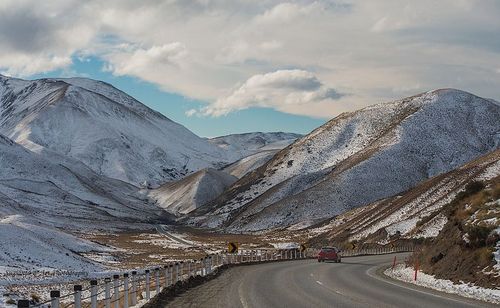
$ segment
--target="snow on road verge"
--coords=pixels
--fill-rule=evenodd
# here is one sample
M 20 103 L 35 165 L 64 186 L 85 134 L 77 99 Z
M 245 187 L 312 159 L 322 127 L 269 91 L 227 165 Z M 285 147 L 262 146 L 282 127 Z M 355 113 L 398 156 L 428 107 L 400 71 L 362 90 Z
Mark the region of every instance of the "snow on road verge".
M 404 264 L 398 264 L 394 269 L 390 268 L 384 271 L 384 274 L 395 279 L 440 291 L 453 294 L 457 294 L 464 297 L 471 298 L 497 304 L 500 304 L 500 290 L 490 289 L 478 287 L 470 283 L 454 284 L 452 281 L 444 279 L 439 279 L 419 271 L 417 277 L 417 281 L 414 281 L 414 268 L 405 266 Z

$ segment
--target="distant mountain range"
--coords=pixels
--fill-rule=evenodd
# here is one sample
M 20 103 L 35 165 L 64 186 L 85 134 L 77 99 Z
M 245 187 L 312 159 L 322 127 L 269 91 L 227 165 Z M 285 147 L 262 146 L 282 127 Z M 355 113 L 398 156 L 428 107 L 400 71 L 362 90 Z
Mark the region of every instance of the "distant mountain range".
M 148 229 L 159 223 L 175 223 L 234 232 L 310 229 L 318 243 L 332 239 L 389 241 L 395 234 L 413 236 L 437 234 L 433 228 L 442 226 L 444 221 L 439 208 L 474 179 L 480 177 L 490 180 L 499 176 L 498 151 L 500 147 L 500 106 L 498 102 L 453 89 L 436 90 L 392 102 L 375 105 L 353 112 L 342 114 L 305 136 L 282 132 L 237 134 L 207 139 L 197 136 L 181 125 L 150 109 L 130 96 L 108 84 L 84 78 L 24 80 L 0 76 L 0 226 L 1 262 L 17 267 L 50 267 L 54 259 L 60 264 L 96 266 L 82 254 L 106 251 L 106 247 L 80 240 L 75 234 L 92 230 Z M 13 242 L 14 233 L 41 253 L 39 258 L 29 259 L 33 253 L 20 251 Z

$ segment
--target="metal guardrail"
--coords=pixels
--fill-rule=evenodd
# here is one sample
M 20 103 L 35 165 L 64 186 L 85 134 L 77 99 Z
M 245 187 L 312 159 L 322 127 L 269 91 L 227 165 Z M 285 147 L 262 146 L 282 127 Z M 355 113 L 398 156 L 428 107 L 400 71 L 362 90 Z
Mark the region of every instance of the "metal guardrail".
M 18 308 L 88 308 L 122 308 L 128 308 L 144 304 L 164 289 L 195 276 L 205 276 L 210 274 L 216 269 L 224 265 L 232 265 L 250 263 L 258 263 L 313 258 L 317 256 L 319 249 L 308 248 L 303 253 L 298 249 L 266 250 L 243 250 L 236 254 L 223 253 L 213 254 L 197 260 L 187 260 L 168 263 L 157 267 L 147 268 L 137 271 L 126 272 L 106 278 L 89 280 L 86 289 L 81 285 L 74 285 L 74 292 L 62 295 L 59 290 L 50 290 L 50 300 L 38 303 L 28 300 L 18 300 Z M 406 246 L 365 248 L 340 251 L 342 257 L 376 254 L 386 254 L 391 253 L 413 251 L 414 245 L 404 245 Z
M 306 258 L 306 254 L 296 249 L 288 250 L 244 250 L 236 254 L 212 254 L 198 260 L 187 260 L 168 263 L 158 267 L 147 268 L 137 271 L 126 272 L 106 278 L 89 280 L 86 289 L 81 285 L 74 285 L 74 292 L 62 295 L 59 289 L 50 291 L 50 300 L 39 303 L 24 299 L 18 300 L 17 307 L 28 308 L 73 308 L 102 308 L 127 308 L 137 306 L 140 300 L 142 305 L 160 292 L 163 288 L 167 288 L 177 283 L 198 275 L 203 277 L 210 274 L 216 269 L 224 265 L 257 262 L 267 262 L 279 260 L 290 260 Z

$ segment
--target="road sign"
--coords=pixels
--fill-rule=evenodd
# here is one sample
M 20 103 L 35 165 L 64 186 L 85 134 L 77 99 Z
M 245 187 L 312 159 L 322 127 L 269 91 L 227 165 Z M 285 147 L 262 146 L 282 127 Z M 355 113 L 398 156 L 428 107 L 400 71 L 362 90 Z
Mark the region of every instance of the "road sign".
M 305 251 L 307 247 L 306 246 L 305 244 L 301 244 L 300 246 L 300 250 L 301 252 Z
M 390 243 L 391 250 L 392 249 L 396 248 L 395 247 L 395 244 L 394 243 Z
M 230 242 L 229 244 L 228 242 L 228 252 L 231 253 L 237 253 L 238 251 L 238 244 L 234 242 Z
M 355 248 L 356 250 L 357 244 L 356 243 L 352 243 L 351 241 L 350 246 L 350 248 L 354 250 Z

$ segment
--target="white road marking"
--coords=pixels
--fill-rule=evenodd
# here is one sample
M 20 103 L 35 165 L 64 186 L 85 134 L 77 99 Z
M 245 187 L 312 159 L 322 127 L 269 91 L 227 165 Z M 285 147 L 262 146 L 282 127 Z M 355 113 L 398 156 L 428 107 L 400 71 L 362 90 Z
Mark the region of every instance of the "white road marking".
M 321 281 L 316 280 L 316 284 L 317 283 L 327 289 L 331 291 L 340 295 L 344 295 L 343 293 L 336 290 L 328 287 L 324 285 Z

